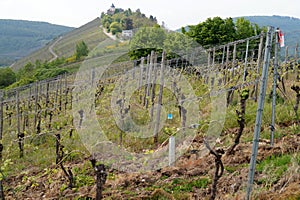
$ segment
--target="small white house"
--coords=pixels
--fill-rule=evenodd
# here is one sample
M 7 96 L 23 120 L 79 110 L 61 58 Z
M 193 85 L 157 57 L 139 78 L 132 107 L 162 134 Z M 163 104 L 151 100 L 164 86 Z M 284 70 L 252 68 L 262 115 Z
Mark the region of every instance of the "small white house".
M 133 30 L 123 30 L 122 33 L 122 37 L 125 38 L 132 38 L 133 36 Z

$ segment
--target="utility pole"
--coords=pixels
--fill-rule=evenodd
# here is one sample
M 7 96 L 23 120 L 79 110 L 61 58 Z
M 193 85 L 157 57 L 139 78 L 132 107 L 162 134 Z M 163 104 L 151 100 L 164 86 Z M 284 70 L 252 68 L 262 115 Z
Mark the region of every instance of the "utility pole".
M 247 187 L 246 200 L 250 200 L 251 193 L 254 179 L 256 161 L 258 150 L 258 149 L 262 119 L 262 116 L 264 107 L 264 103 L 266 94 L 267 83 L 268 77 L 268 72 L 270 61 L 270 54 L 272 47 L 272 37 L 274 29 L 274 27 L 268 27 L 267 37 L 266 41 L 265 50 L 264 61 L 261 84 L 259 98 L 257 111 L 256 118 L 254 134 L 252 149 L 252 153 L 250 163 L 248 179 Z

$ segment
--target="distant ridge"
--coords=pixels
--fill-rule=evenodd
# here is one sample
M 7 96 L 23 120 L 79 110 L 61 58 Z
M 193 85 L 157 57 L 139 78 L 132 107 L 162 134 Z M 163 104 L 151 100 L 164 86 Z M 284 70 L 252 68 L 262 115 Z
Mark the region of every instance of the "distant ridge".
M 75 28 L 59 25 L 51 24 L 47 22 L 42 22 L 22 20 L 0 19 L 0 66 L 6 65 L 10 65 L 15 60 L 23 57 L 28 55 L 32 52 L 42 47 L 49 42 L 60 35 L 61 35 L 74 29 Z
M 274 15 L 272 16 L 244 16 L 244 18 L 250 21 L 250 22 L 258 24 L 260 26 L 272 26 L 276 28 L 279 27 L 284 33 L 286 46 L 289 46 L 291 49 L 296 47 L 296 42 L 300 43 L 300 19 L 292 17 L 286 16 L 282 16 Z

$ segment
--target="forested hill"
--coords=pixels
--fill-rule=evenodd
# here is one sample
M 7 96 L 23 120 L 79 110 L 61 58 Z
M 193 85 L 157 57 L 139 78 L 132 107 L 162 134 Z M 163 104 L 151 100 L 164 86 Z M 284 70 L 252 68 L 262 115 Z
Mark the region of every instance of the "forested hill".
M 282 16 L 278 16 L 274 15 L 275 16 L 245 16 L 244 18 L 250 21 L 250 22 L 258 24 L 260 27 L 265 26 L 271 26 L 278 27 L 284 32 L 286 45 L 290 47 L 290 48 L 294 48 L 295 47 L 297 42 L 300 43 L 300 19 L 291 17 Z
M 17 59 L 23 57 L 40 48 L 53 39 L 58 36 L 70 31 L 74 28 L 58 25 L 56 25 L 44 22 L 38 22 L 19 20 L 14 20 L 0 19 L 0 66 L 7 66 Z

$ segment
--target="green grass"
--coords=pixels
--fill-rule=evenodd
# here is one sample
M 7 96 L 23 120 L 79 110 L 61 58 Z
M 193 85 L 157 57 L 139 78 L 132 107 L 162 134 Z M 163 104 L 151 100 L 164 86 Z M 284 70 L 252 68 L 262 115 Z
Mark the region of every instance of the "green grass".
M 271 156 L 267 158 L 259 163 L 258 163 L 256 168 L 258 172 L 262 173 L 266 177 L 261 178 L 258 182 L 263 184 L 269 187 L 278 181 L 288 169 L 289 165 L 290 164 L 292 159 L 291 155 L 289 155 L 285 154 L 287 155 L 282 155 L 277 157 L 275 156 Z

